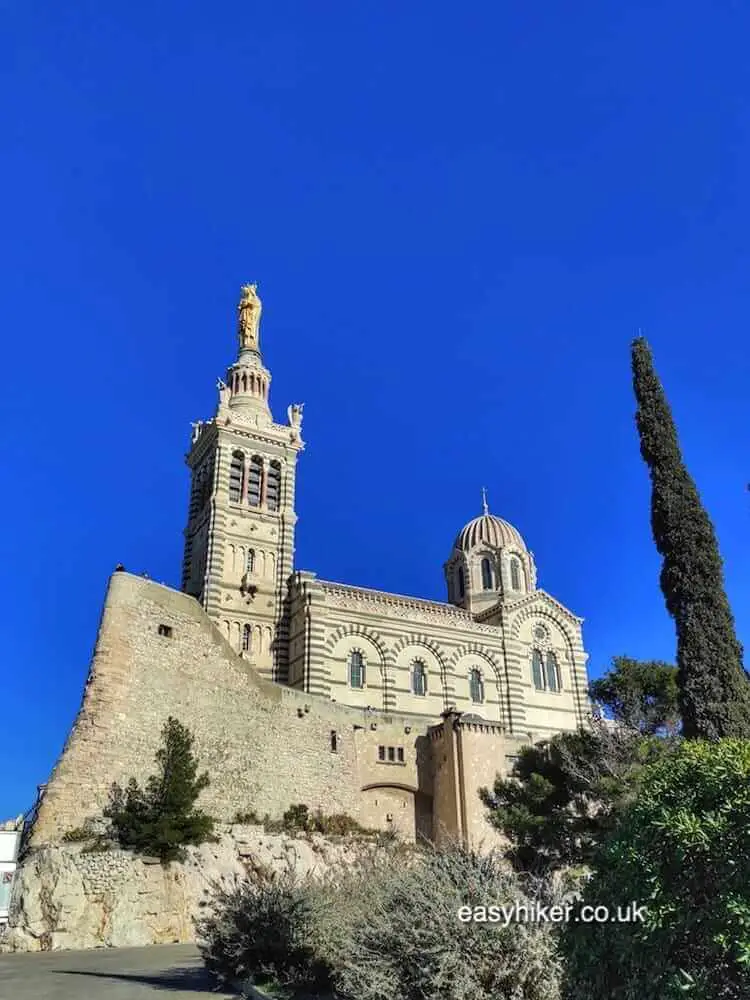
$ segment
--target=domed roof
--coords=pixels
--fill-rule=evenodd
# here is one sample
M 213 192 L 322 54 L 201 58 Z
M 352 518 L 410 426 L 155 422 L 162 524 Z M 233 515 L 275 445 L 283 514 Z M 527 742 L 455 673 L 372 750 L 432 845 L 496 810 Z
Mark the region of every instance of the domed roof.
M 496 548 L 513 547 L 525 551 L 526 547 L 524 540 L 516 528 L 506 521 L 492 514 L 484 513 L 464 526 L 455 540 L 454 549 L 468 551 L 484 544 Z

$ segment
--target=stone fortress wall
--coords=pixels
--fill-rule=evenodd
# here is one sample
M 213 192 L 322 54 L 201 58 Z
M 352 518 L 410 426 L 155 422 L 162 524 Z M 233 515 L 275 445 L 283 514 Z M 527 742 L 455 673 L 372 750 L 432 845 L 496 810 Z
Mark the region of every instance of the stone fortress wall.
M 101 815 L 112 783 L 145 778 L 153 771 L 163 723 L 172 714 L 195 733 L 195 752 L 212 780 L 200 799 L 204 808 L 220 822 L 231 822 L 238 811 L 250 810 L 277 817 L 294 802 L 331 813 L 347 813 L 368 828 L 394 829 L 410 840 L 419 832 L 429 835 L 458 832 L 457 801 L 477 796 L 468 765 L 460 794 L 452 788 L 442 761 L 446 740 L 454 747 L 456 729 L 448 716 L 436 727 L 425 716 L 397 715 L 343 706 L 263 679 L 235 653 L 194 598 L 138 576 L 116 571 L 110 579 L 91 668 L 79 713 L 42 797 L 30 839 L 31 847 L 59 841 L 68 830 L 81 826 L 87 818 Z M 479 737 L 487 729 L 486 764 L 481 783 L 490 784 L 496 770 L 504 770 L 504 754 L 516 752 L 519 738 L 497 738 L 497 726 L 478 726 Z M 491 834 L 485 824 L 473 832 L 481 841 Z

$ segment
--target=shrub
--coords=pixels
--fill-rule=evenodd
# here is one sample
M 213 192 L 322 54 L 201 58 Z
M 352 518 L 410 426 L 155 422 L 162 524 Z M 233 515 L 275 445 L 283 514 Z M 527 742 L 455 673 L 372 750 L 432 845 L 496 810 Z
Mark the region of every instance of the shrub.
M 63 835 L 61 840 L 64 842 L 80 842 L 89 840 L 92 838 L 93 834 L 83 827 L 78 827 L 67 830 Z
M 267 815 L 262 822 L 267 832 L 306 833 L 315 832 L 333 836 L 367 832 L 360 824 L 351 817 L 345 814 L 326 815 L 319 809 L 312 813 L 306 804 L 292 804 L 285 812 L 280 820 L 271 820 Z
M 261 873 L 230 888 L 215 886 L 210 913 L 196 922 L 198 944 L 207 969 L 224 982 L 265 979 L 269 977 L 282 986 L 324 987 L 329 981 L 329 970 L 317 957 L 314 947 L 310 944 L 312 921 L 307 885 L 298 881 L 292 873 L 277 875 Z
M 589 864 L 598 847 L 616 826 L 622 812 L 636 795 L 646 765 L 671 751 L 674 740 L 642 736 L 636 731 L 621 729 L 612 730 L 599 720 L 592 720 L 591 728 L 555 735 L 550 739 L 522 749 L 508 778 L 497 777 L 492 791 L 480 789 L 480 797 L 489 810 L 488 820 L 511 841 L 506 856 L 518 871 L 549 872 L 572 865 Z
M 359 834 L 367 832 L 358 822 L 346 814 L 338 814 L 326 815 L 318 811 L 312 816 L 312 828 L 316 832 L 331 836 L 347 836 L 353 834 Z
M 235 814 L 233 823 L 237 824 L 246 825 L 261 825 L 263 820 L 260 820 L 255 811 L 251 810 L 246 812 L 239 811 Z
M 378 846 L 386 846 L 395 845 L 398 841 L 398 833 L 393 829 L 386 829 L 388 830 L 379 831 L 376 836 L 376 842 Z
M 600 852 L 596 872 L 585 888 L 583 902 L 608 906 L 611 913 L 633 901 L 647 905 L 644 923 L 569 924 L 563 939 L 569 960 L 569 995 L 572 1000 L 666 1000 L 685 997 L 689 1000 L 738 1000 L 750 996 L 750 741 L 726 740 L 715 743 L 697 741 L 683 744 L 671 758 L 649 766 L 638 797 L 622 820 L 619 830 Z
M 540 923 L 463 923 L 458 918 L 459 908 L 530 901 L 518 877 L 500 860 L 453 846 L 410 855 L 394 852 L 363 853 L 356 864 L 331 870 L 323 880 L 300 882 L 289 876 L 248 881 L 229 891 L 219 890 L 213 914 L 198 925 L 201 948 L 208 968 L 225 980 L 271 975 L 281 986 L 310 990 L 333 989 L 338 997 L 356 1000 L 420 1000 L 442 995 L 455 1000 L 559 1000 L 559 967 L 553 926 Z M 540 882 L 533 893 L 547 891 Z
M 482 855 L 455 845 L 441 849 L 430 848 L 416 859 L 398 854 L 365 884 L 359 905 L 355 903 L 346 936 L 345 955 L 339 955 L 334 972 L 334 983 L 342 995 L 360 1000 L 413 1000 L 441 996 L 457 1000 L 556 1000 L 559 996 L 559 969 L 554 924 L 461 922 L 457 914 L 462 906 L 478 907 L 546 899 L 547 883 L 526 881 L 526 887 L 499 857 Z
M 117 784 L 113 785 L 105 816 L 111 820 L 113 832 L 120 846 L 144 854 L 158 856 L 164 863 L 184 857 L 183 845 L 200 843 L 212 837 L 213 819 L 193 807 L 200 793 L 209 783 L 208 774 L 197 776 L 197 762 L 192 751 L 193 738 L 191 732 L 170 716 L 163 728 L 162 735 L 163 744 L 156 754 L 158 773 L 149 778 L 143 790 L 133 778 L 124 790 Z
M 308 806 L 303 804 L 296 804 L 290 806 L 283 815 L 282 820 L 283 829 L 290 832 L 301 831 L 308 831 L 312 829 L 312 818 L 310 815 Z

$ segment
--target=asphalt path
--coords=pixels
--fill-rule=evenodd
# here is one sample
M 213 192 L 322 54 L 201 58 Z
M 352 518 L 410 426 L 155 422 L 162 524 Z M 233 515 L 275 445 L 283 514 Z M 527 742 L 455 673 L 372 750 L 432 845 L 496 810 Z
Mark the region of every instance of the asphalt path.
M 235 993 L 215 992 L 215 984 L 206 974 L 195 946 L 186 944 L 120 949 L 105 949 L 0 955 L 0 1000 L 160 1000 L 194 1000 L 237 997 Z

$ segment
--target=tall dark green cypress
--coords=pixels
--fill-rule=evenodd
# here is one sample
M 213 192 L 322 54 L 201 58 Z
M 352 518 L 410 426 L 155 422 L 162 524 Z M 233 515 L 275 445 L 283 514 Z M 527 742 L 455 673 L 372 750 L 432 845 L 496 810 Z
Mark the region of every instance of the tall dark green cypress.
M 728 736 L 750 738 L 750 683 L 742 664 L 743 650 L 736 637 L 734 620 L 724 588 L 722 563 L 712 522 L 702 504 L 695 484 L 684 464 L 671 411 L 654 367 L 650 346 L 642 336 L 632 343 L 633 382 L 638 407 L 636 417 L 642 457 L 648 466 L 652 485 L 651 524 L 656 547 L 663 559 L 660 581 L 668 611 L 676 623 L 678 682 L 684 736 L 691 738 L 719 739 Z

